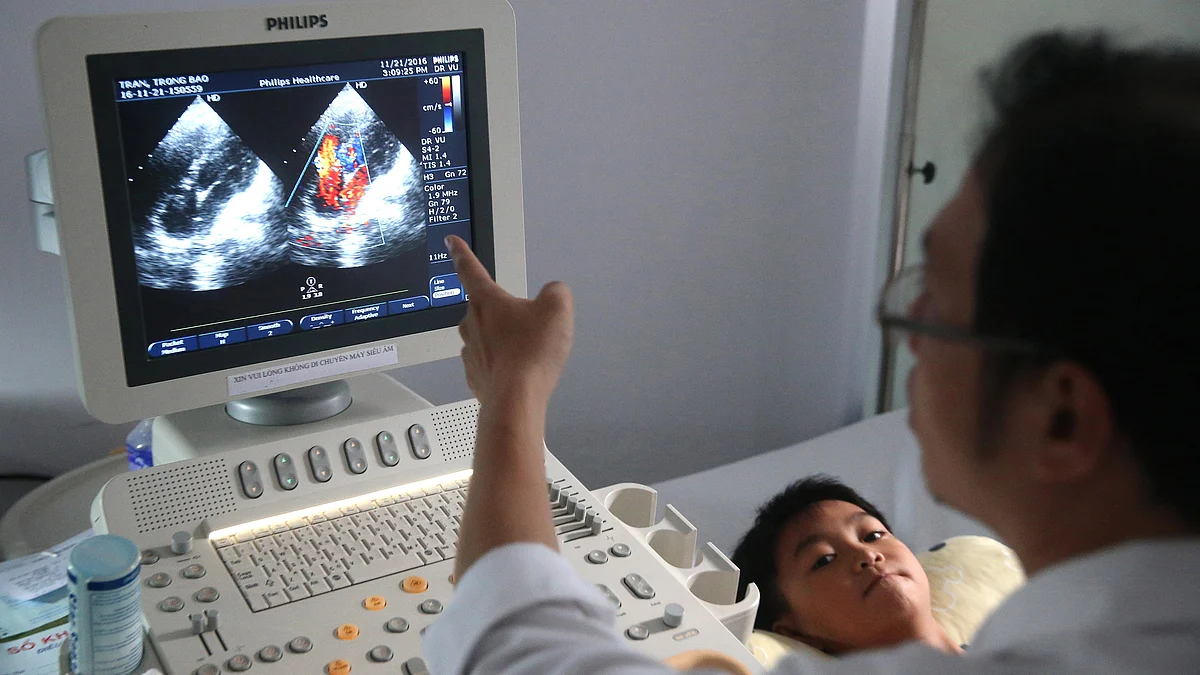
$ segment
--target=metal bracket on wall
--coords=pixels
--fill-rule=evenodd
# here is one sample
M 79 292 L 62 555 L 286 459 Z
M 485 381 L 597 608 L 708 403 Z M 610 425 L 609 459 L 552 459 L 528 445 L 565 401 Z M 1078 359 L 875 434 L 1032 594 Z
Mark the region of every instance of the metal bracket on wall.
M 26 168 L 28 177 L 29 195 L 33 213 L 33 220 L 38 248 L 44 252 L 60 255 L 60 250 L 54 208 L 54 201 L 50 170 L 50 158 L 47 150 L 43 149 L 26 156 Z
M 927 185 L 932 183 L 936 176 L 936 165 L 930 161 L 926 161 L 924 165 L 916 168 L 915 164 L 910 163 L 907 172 L 910 177 L 916 174 L 921 174 L 923 177 L 923 183 Z

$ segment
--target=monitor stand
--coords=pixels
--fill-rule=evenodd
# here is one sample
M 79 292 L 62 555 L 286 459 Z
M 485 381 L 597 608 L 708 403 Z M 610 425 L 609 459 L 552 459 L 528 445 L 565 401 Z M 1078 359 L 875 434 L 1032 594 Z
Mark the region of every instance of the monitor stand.
M 380 372 L 340 381 L 162 416 L 153 421 L 151 447 L 154 466 L 196 458 L 236 449 L 275 443 L 297 456 L 308 450 L 313 438 L 339 437 L 338 430 L 361 426 L 376 426 L 387 418 L 428 408 L 434 405 L 394 379 Z
M 316 422 L 342 413 L 351 405 L 353 398 L 348 384 L 344 379 L 281 392 L 225 403 L 225 412 L 234 419 L 248 424 L 266 426 L 286 426 Z

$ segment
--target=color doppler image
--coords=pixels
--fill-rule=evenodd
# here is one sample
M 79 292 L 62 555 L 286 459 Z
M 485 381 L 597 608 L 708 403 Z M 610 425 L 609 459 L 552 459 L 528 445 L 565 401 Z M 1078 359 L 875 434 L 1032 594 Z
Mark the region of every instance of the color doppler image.
M 354 89 L 346 85 L 307 135 L 305 145 L 315 149 L 290 205 L 289 236 L 292 259 L 303 265 L 325 267 L 357 267 L 387 260 L 403 250 L 424 242 L 425 211 L 421 202 L 421 184 L 419 168 L 413 155 L 389 130 Z
M 331 269 L 358 268 L 390 260 L 424 248 L 426 212 L 423 208 L 419 167 L 412 152 L 351 83 L 279 91 L 225 96 L 223 100 L 189 99 L 127 104 L 139 108 L 123 115 L 123 131 L 153 146 L 129 162 L 134 246 L 139 284 L 155 290 L 205 291 L 235 286 L 269 275 L 290 264 Z M 165 120 L 171 126 L 156 140 L 148 135 Z M 302 138 L 284 136 L 290 130 L 302 131 Z M 415 118 L 415 109 L 402 112 Z

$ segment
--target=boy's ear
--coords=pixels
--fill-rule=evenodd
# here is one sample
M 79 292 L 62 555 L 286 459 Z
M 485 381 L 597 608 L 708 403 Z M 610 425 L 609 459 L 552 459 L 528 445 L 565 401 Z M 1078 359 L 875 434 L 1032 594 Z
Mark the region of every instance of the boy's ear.
M 823 641 L 808 634 L 801 630 L 790 612 L 774 622 L 772 626 L 771 631 L 777 634 L 807 645 L 823 652 L 829 653 L 828 646 Z
M 833 655 L 849 651 L 848 646 L 837 642 L 819 638 L 804 632 L 799 626 L 794 616 L 790 612 L 776 621 L 772 626 L 771 631 L 777 634 L 804 644 L 826 654 Z

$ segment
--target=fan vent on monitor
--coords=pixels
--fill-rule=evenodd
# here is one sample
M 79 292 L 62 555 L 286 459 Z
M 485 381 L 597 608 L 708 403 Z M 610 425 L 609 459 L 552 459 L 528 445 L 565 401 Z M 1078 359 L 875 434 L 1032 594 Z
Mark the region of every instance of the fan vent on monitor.
M 434 435 L 439 444 L 444 462 L 472 457 L 474 453 L 479 404 L 476 400 L 472 402 L 451 408 L 440 409 L 433 412 Z
M 232 475 L 224 459 L 214 459 L 177 467 L 167 467 L 136 472 L 128 478 L 127 487 L 138 533 L 146 533 L 166 528 L 195 523 L 208 518 L 236 511 L 237 507 Z

